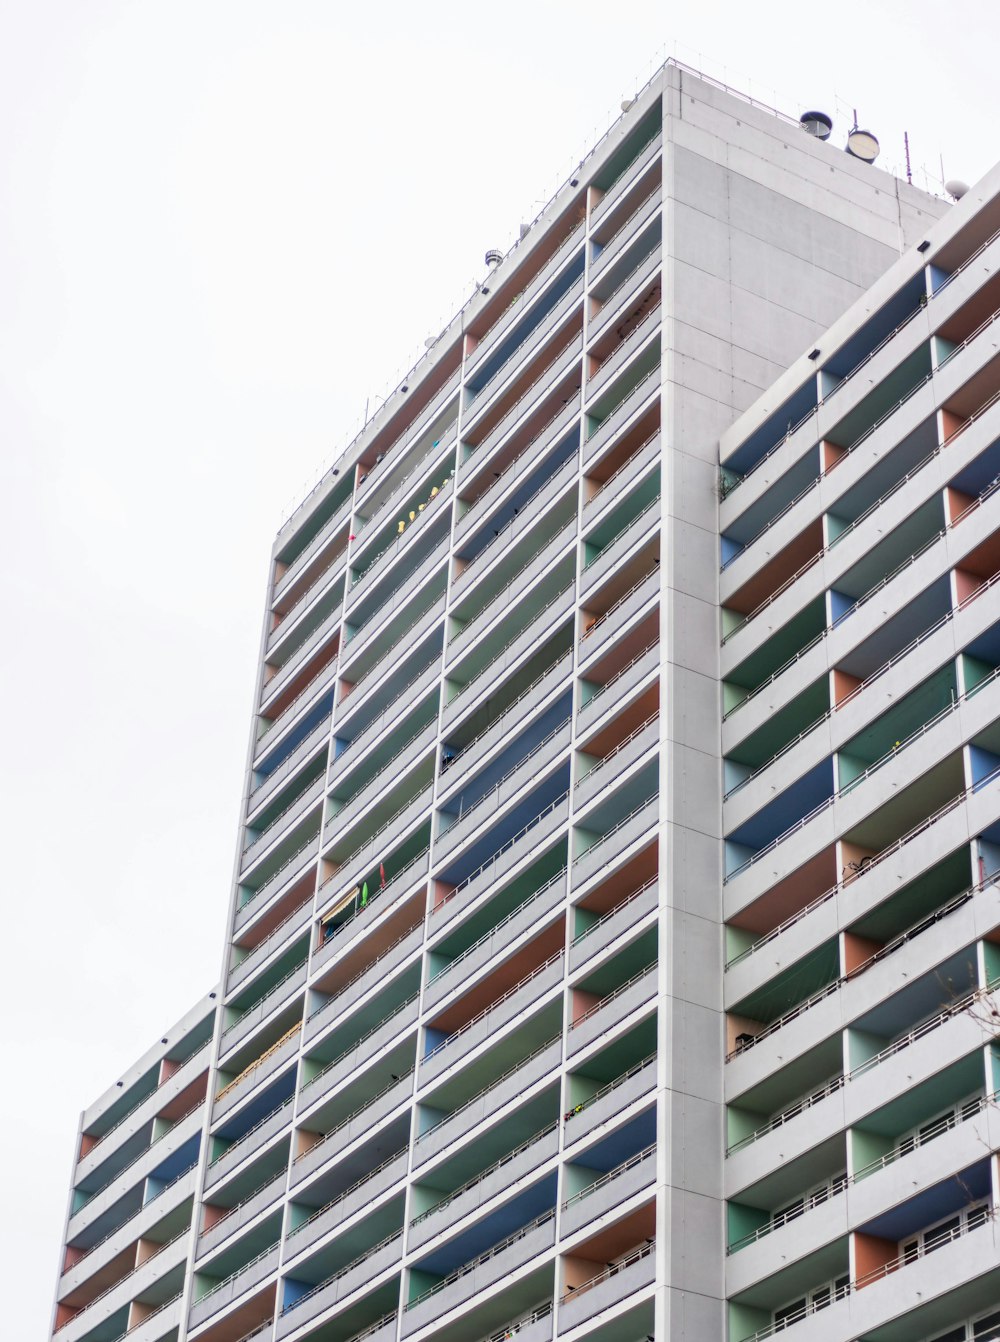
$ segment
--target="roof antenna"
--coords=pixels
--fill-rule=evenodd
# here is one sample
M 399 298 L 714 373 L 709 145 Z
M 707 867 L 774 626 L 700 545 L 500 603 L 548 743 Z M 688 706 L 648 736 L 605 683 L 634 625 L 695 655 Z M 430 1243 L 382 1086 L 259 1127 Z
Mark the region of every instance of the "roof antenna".
M 906 169 L 906 175 L 908 183 L 912 185 L 912 174 L 909 143 L 908 136 L 908 132 L 904 131 L 904 142 Z

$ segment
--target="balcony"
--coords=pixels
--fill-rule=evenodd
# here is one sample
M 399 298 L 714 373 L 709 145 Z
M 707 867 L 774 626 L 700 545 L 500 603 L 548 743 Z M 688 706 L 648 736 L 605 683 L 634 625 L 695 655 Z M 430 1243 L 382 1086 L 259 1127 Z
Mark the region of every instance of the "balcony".
M 305 1027 L 305 1038 L 308 1043 L 333 1021 L 345 1017 L 356 1009 L 359 1002 L 376 989 L 385 987 L 396 971 L 422 947 L 424 930 L 421 922 L 408 932 L 348 983 L 338 989 L 308 1016 Z
M 82 1238 L 87 1231 L 113 1217 L 119 1203 L 130 1198 L 136 1203 L 108 1230 L 115 1230 L 140 1208 L 146 1191 L 146 1181 L 154 1176 L 159 1166 L 171 1166 L 189 1158 L 192 1165 L 196 1160 L 203 1119 L 204 1100 L 199 1100 L 187 1114 L 183 1115 L 169 1128 L 152 1138 L 147 1146 L 126 1166 L 115 1170 L 107 1182 L 87 1195 L 87 1200 L 70 1213 L 66 1233 L 67 1244 Z
M 453 729 L 447 734 L 451 757 L 447 765 L 448 777 L 441 784 L 443 790 L 452 791 L 478 767 L 492 751 L 502 744 L 511 741 L 528 728 L 528 719 L 546 705 L 551 709 L 553 696 L 564 694 L 572 669 L 572 653 L 566 653 L 559 656 L 532 679 L 526 688 L 520 690 L 510 703 L 502 705 L 484 728 L 477 723 L 468 725 L 469 737 Z
M 539 362 L 547 357 L 556 341 L 564 345 L 566 335 L 572 328 L 580 330 L 582 318 L 580 310 L 584 288 L 581 264 L 579 275 L 547 314 L 543 323 L 536 327 L 508 354 L 503 363 L 491 370 L 489 379 L 474 389 L 467 383 L 467 390 L 471 397 L 463 424 L 463 434 L 482 436 L 484 421 L 496 421 L 496 406 L 516 392 L 517 385 L 529 379 L 532 386 L 545 374 L 536 372 Z
M 476 974 L 487 966 L 498 962 L 518 939 L 542 926 L 548 916 L 562 904 L 566 893 L 566 873 L 561 872 L 538 891 L 518 906 L 487 933 L 442 967 L 431 977 L 424 991 L 424 1010 L 432 1010 L 450 993 L 464 986 Z
M 659 212 L 662 201 L 662 189 L 658 186 L 615 230 L 608 238 L 592 261 L 589 276 L 591 284 L 595 283 L 600 277 L 623 253 Z
M 224 1031 L 220 1043 L 220 1065 L 226 1065 L 223 1061 L 233 1049 L 288 1002 L 304 987 L 307 977 L 307 966 L 304 961 L 293 969 L 258 1002 L 247 1009 L 245 1013 Z
M 520 499 L 518 504 L 510 503 L 499 512 L 494 520 L 502 525 L 491 527 L 488 520 L 476 533 L 470 526 L 462 529 L 468 539 L 464 544 L 456 540 L 455 553 L 471 554 L 468 564 L 454 575 L 454 590 L 463 595 L 507 560 L 509 549 L 536 528 L 547 513 L 561 516 L 567 504 L 572 504 L 575 518 L 576 491 L 578 464 L 575 452 L 556 467 L 532 493 L 519 490 L 513 497 Z M 480 497 L 492 503 L 500 501 L 488 493 Z M 465 517 L 471 516 L 477 507 L 475 503 Z
M 524 1227 L 404 1306 L 402 1336 L 408 1336 L 471 1299 L 478 1298 L 489 1288 L 552 1249 L 555 1243 L 555 1213 L 549 1211 L 537 1220 Z
M 578 731 L 593 731 L 599 721 L 619 712 L 624 704 L 658 682 L 660 663 L 660 647 L 657 642 L 640 651 L 634 658 L 618 669 L 606 680 L 591 686 L 589 681 L 581 685 L 591 689 L 590 695 L 580 705 L 578 716 Z M 593 674 L 592 668 L 588 668 L 587 675 Z
M 555 801 L 457 886 L 442 903 L 436 906 L 432 913 L 434 933 L 467 909 L 485 892 L 498 886 L 506 876 L 533 854 L 567 823 L 569 815 L 568 795 Z
M 633 1014 L 655 1003 L 657 988 L 657 971 L 654 965 L 627 981 L 573 1021 L 570 1026 L 567 1041 L 567 1053 L 571 1057 L 601 1038 Z
M 590 754 L 594 738 L 580 754 L 581 763 L 584 757 L 595 760 L 591 767 L 579 775 L 574 792 L 575 806 L 578 810 L 588 805 L 605 790 L 613 786 L 630 770 L 650 753 L 658 748 L 660 731 L 659 715 L 658 710 L 635 727 L 604 754 L 596 757 Z
M 188 1320 L 188 1328 L 193 1330 L 276 1273 L 280 1258 L 280 1244 L 275 1244 L 233 1274 L 214 1285 L 203 1295 L 191 1305 Z
M 321 1167 L 338 1158 L 359 1139 L 372 1133 L 391 1115 L 404 1106 L 408 1106 L 412 1098 L 413 1086 L 412 1072 L 393 1081 L 374 1097 L 367 1100 L 345 1120 L 295 1157 L 291 1171 L 290 1184 L 293 1189 Z
M 655 1245 L 649 1245 L 635 1251 L 601 1271 L 578 1287 L 573 1293 L 562 1297 L 558 1311 L 558 1324 L 560 1336 L 637 1293 L 651 1290 L 655 1281 Z
M 501 648 L 494 653 L 488 664 L 474 670 L 467 664 L 458 664 L 457 673 L 471 677 L 463 682 L 455 680 L 456 670 L 451 671 L 452 693 L 443 710 L 443 729 L 447 735 L 465 711 L 473 711 L 510 674 L 522 659 L 526 660 L 541 647 L 551 642 L 561 622 L 570 620 L 574 604 L 575 585 L 571 585 L 552 601 L 526 628 L 519 631 Z M 476 687 L 474 697 L 466 692 L 472 687 Z
M 487 1120 L 501 1121 L 506 1106 L 516 1101 L 520 1104 L 527 1092 L 547 1078 L 551 1078 L 559 1065 L 562 1050 L 561 1039 L 557 1037 L 514 1065 L 509 1071 L 485 1089 L 443 1117 L 434 1126 L 416 1136 L 413 1151 L 413 1169 L 418 1168 L 444 1150 L 454 1147 Z
M 592 231 L 596 230 L 601 220 L 610 213 L 615 205 L 633 192 L 646 174 L 656 165 L 659 173 L 658 163 L 662 149 L 662 136 L 657 134 L 604 190 L 602 197 L 593 205 L 590 215 L 590 225 Z
M 566 1148 L 590 1141 L 632 1107 L 653 1099 L 656 1091 L 656 1054 L 646 1058 L 597 1090 L 585 1101 L 573 1107 L 564 1117 L 564 1144 Z
M 658 537 L 660 522 L 660 504 L 658 497 L 644 507 L 639 515 L 627 520 L 618 532 L 605 542 L 593 539 L 615 522 L 611 518 L 605 527 L 591 528 L 584 540 L 585 549 L 600 543 L 600 550 L 587 560 L 581 573 L 580 586 L 581 601 L 585 603 L 598 587 L 618 568 L 623 568 L 628 559 L 633 557 L 651 540 Z M 651 485 L 658 489 L 658 481 L 652 480 Z
M 474 783 L 467 786 L 458 797 L 463 800 L 466 791 L 473 790 L 473 800 L 438 836 L 435 846 L 435 862 L 441 862 L 461 844 L 477 838 L 481 840 L 488 831 L 500 833 L 503 824 L 510 825 L 519 805 L 526 802 L 528 793 L 545 773 L 551 773 L 567 754 L 571 739 L 571 725 L 568 721 L 560 724 L 511 767 L 487 793 L 475 796 Z M 505 810 L 507 815 L 502 822 L 500 816 Z M 450 814 L 443 810 L 442 819 Z
M 529 282 L 527 289 L 505 308 L 489 328 L 481 335 L 477 344 L 466 359 L 466 376 L 471 378 L 480 364 L 485 363 L 487 355 L 496 356 L 503 337 L 511 332 L 527 315 L 528 324 L 534 322 L 536 327 L 548 323 L 550 312 L 554 309 L 543 304 L 533 305 L 561 269 L 565 268 L 571 274 L 578 263 L 577 248 L 581 247 L 586 226 L 581 222 L 560 242 L 555 252 L 539 272 Z M 530 337 L 530 333 L 518 342 L 517 349 Z M 568 287 L 564 278 L 563 288 Z
M 580 643 L 580 659 L 582 675 L 589 676 L 597 659 L 602 653 L 617 652 L 628 643 L 634 645 L 636 634 L 643 633 L 636 655 L 655 643 L 658 635 L 658 622 L 652 618 L 658 605 L 661 583 L 658 565 L 643 573 L 619 596 L 621 581 L 609 585 L 610 589 L 590 597 L 587 610 L 581 612 L 584 623 Z
M 61 1342 L 78 1342 L 100 1327 L 112 1314 L 128 1307 L 132 1300 L 155 1289 L 163 1278 L 171 1277 L 179 1281 L 187 1255 L 187 1228 L 165 1243 L 158 1245 L 129 1272 L 98 1295 L 82 1304 L 76 1312 L 55 1329 L 54 1335 Z M 176 1282 L 166 1290 L 176 1290 Z
M 367 904 L 360 904 L 360 890 L 340 882 L 335 874 L 322 889 L 336 885 L 344 892 L 339 900 L 323 914 L 321 920 L 325 930 L 323 943 L 314 949 L 311 970 L 316 973 L 331 961 L 348 952 L 392 906 L 401 907 L 409 901 L 416 886 L 427 876 L 429 851 L 425 848 L 393 875 L 384 886 L 372 891 Z M 321 906 L 332 897 L 332 892 L 320 900 Z M 420 909 L 424 902 L 421 891 Z M 390 900 L 383 899 L 387 893 Z
M 464 605 L 456 605 L 451 618 L 464 623 L 453 634 L 449 651 L 449 661 L 453 661 L 462 645 L 468 646 L 481 639 L 488 639 L 490 630 L 501 620 L 508 628 L 514 611 L 517 619 L 531 618 L 539 601 L 545 601 L 546 578 L 561 588 L 572 576 L 571 565 L 565 562 L 572 552 L 576 534 L 575 516 L 573 521 L 562 527 L 555 536 L 531 536 L 528 541 L 538 547 L 523 561 L 523 566 L 506 578 L 494 572 L 491 587 L 495 587 L 498 579 L 503 585 L 500 590 L 486 595 L 486 583 L 474 590 Z
M 561 950 L 509 990 L 483 1011 L 450 1034 L 425 1055 L 420 1064 L 420 1084 L 426 1085 L 465 1060 L 468 1054 L 494 1038 L 496 1034 L 546 996 L 562 985 L 565 958 Z
M 192 1166 L 161 1189 L 159 1193 L 150 1197 L 129 1216 L 100 1238 L 88 1245 L 68 1244 L 64 1265 L 57 1285 L 57 1298 L 62 1301 L 77 1291 L 99 1273 L 106 1272 L 113 1260 L 123 1254 L 158 1225 L 179 1216 L 190 1216 L 197 1171 Z
M 312 903 L 310 898 L 280 922 L 259 941 L 247 950 L 245 957 L 233 964 L 226 977 L 226 994 L 231 994 L 256 971 L 262 967 L 271 957 L 289 949 L 294 939 L 310 925 L 312 917 Z M 243 949 L 237 946 L 233 949 Z
M 285 1193 L 286 1176 L 284 1169 L 279 1175 L 269 1178 L 260 1186 L 233 1206 L 225 1210 L 224 1214 L 201 1232 L 196 1247 L 196 1260 L 210 1253 L 231 1237 L 235 1235 L 257 1217 L 280 1201 Z
M 418 1002 L 415 995 L 402 1003 L 370 1029 L 355 1043 L 350 1045 L 322 1067 L 300 1087 L 300 1097 L 303 1106 L 311 1105 L 354 1077 L 371 1063 L 378 1055 L 410 1030 L 415 1030 L 418 1017 Z
M 634 844 L 645 838 L 659 825 L 659 796 L 655 795 L 639 805 L 629 814 L 604 833 L 588 836 L 595 840 L 573 860 L 571 881 L 574 889 L 580 887 L 606 867 L 617 861 Z M 585 819 L 590 821 L 594 814 L 592 810 Z
M 368 1251 L 331 1277 L 286 1305 L 278 1318 L 275 1334 L 277 1340 L 314 1319 L 384 1273 L 398 1269 L 402 1254 L 402 1235 L 396 1234 Z
M 618 266 L 610 267 L 602 279 L 606 284 L 610 278 L 614 286 L 604 299 L 600 310 L 591 316 L 588 328 L 588 342 L 596 340 L 617 322 L 635 324 L 660 302 L 660 275 L 662 264 L 662 249 L 658 244 L 651 253 L 645 256 L 631 272 L 618 279 Z
M 374 1170 L 366 1174 L 346 1190 L 311 1214 L 308 1219 L 290 1230 L 285 1241 L 286 1262 L 290 1262 L 333 1230 L 337 1230 L 358 1213 L 373 1207 L 394 1190 L 398 1191 L 407 1173 L 408 1153 L 405 1149 L 392 1155 Z
M 258 1153 L 270 1141 L 290 1129 L 293 1115 L 293 1102 L 288 1100 L 259 1121 L 208 1164 L 205 1179 L 206 1197 L 209 1190 Z
M 530 451 L 535 475 L 561 471 L 569 461 L 576 464 L 579 435 L 579 404 L 571 397 L 526 443 L 518 440 L 496 461 L 500 469 L 481 470 L 462 485 L 460 501 L 467 504 L 466 510 L 457 516 L 455 528 L 455 549 L 460 555 L 477 529 L 491 527 L 497 531 L 512 518 L 514 506 L 526 508 L 532 496 L 524 497 L 525 480 L 532 478 L 525 472 L 513 469 Z M 470 461 L 471 465 L 480 465 L 474 456 Z M 543 483 L 538 492 L 546 490 Z
M 586 1230 L 594 1220 L 605 1217 L 630 1199 L 642 1194 L 652 1197 L 654 1191 L 656 1144 L 644 1149 L 581 1190 L 563 1204 L 560 1228 L 560 1240 L 567 1240 Z
M 235 910 L 233 921 L 234 935 L 238 934 L 253 918 L 263 913 L 279 895 L 290 893 L 308 875 L 311 880 L 318 857 L 318 833 L 311 837 L 259 886 L 249 889 L 249 897 L 243 900 Z
M 462 1220 L 478 1212 L 494 1199 L 498 1198 L 558 1155 L 558 1125 L 554 1124 L 536 1134 L 454 1192 L 446 1196 L 412 1222 L 408 1234 L 408 1250 L 415 1253 L 439 1235 L 452 1232 Z
M 108 1180 L 110 1172 L 129 1158 L 123 1148 L 131 1149 L 141 1140 L 144 1128 L 150 1130 L 158 1117 L 181 1106 L 186 1112 L 199 1103 L 198 1089 L 203 1099 L 211 1048 L 210 1042 L 196 1049 L 172 1074 L 167 1073 L 155 1088 L 140 1099 L 110 1127 L 95 1137 L 88 1150 L 79 1157 L 74 1172 L 74 1185 L 79 1186 L 94 1182 L 96 1177 Z M 109 1169 L 102 1175 L 98 1173 L 106 1162 Z
M 216 1094 L 212 1110 L 214 1123 L 265 1081 L 290 1063 L 293 1067 L 300 1045 L 301 1023 L 299 1022 L 285 1033 Z M 222 1079 L 225 1074 L 220 1071 L 217 1078 Z
M 315 535 L 287 566 L 284 571 L 274 582 L 272 600 L 279 600 L 288 594 L 293 584 L 297 584 L 308 568 L 314 568 L 313 562 L 330 544 L 339 531 L 347 526 L 350 517 L 352 501 L 349 492 L 347 497 L 341 502 Z M 311 574 L 307 580 L 311 587 L 314 578 Z M 323 569 L 318 572 L 325 571 L 328 566 L 323 558 Z
M 322 754 L 325 758 L 330 734 L 331 716 L 329 715 L 308 731 L 304 739 L 294 746 L 289 754 L 254 786 L 250 793 L 247 805 L 247 817 L 251 816 L 269 799 L 282 783 L 286 782 L 310 756 Z
M 599 918 L 573 940 L 570 949 L 570 973 L 580 969 L 624 934 L 634 930 L 651 919 L 658 907 L 658 881 L 655 877 Z

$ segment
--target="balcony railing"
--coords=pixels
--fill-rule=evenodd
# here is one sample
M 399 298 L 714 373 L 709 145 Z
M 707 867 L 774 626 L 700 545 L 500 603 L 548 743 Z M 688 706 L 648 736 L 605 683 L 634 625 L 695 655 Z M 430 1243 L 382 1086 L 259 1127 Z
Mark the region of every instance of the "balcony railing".
M 946 1246 L 983 1225 L 996 1219 L 997 1212 L 989 1207 L 974 1208 L 965 1222 L 940 1234 L 921 1241 L 879 1267 L 842 1286 L 834 1286 L 828 1298 L 810 1301 L 797 1310 L 744 1338 L 741 1342 L 760 1342 L 796 1324 L 856 1291 L 864 1288 Z

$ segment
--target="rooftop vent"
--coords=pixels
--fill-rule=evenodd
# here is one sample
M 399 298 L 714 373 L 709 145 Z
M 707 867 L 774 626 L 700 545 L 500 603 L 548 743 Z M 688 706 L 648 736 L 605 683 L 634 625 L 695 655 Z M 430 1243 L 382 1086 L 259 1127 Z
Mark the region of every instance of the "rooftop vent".
M 800 126 L 810 135 L 823 141 L 828 140 L 831 134 L 833 125 L 831 118 L 826 114 L 820 111 L 813 110 L 804 112 L 800 118 Z
M 494 247 L 486 251 L 484 259 L 486 265 L 493 268 L 501 262 L 503 258 L 503 253 Z
M 868 131 L 855 126 L 848 136 L 847 143 L 845 149 L 848 154 L 866 163 L 872 164 L 878 156 L 880 149 L 879 143 L 875 135 Z

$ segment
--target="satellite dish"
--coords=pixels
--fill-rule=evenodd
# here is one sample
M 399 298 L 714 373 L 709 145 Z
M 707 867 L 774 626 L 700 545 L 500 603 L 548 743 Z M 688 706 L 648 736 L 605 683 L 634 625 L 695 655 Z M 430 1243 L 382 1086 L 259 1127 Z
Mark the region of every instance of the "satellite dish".
M 970 189 L 968 184 L 959 179 L 949 179 L 945 184 L 945 191 L 956 201 L 961 199 Z
M 803 113 L 800 119 L 800 126 L 810 135 L 823 141 L 828 140 L 831 134 L 833 124 L 831 118 L 823 112 L 812 110 Z
M 874 162 L 880 151 L 879 143 L 875 135 L 866 130 L 856 128 L 849 133 L 845 148 L 847 153 L 860 160 L 870 164 Z

